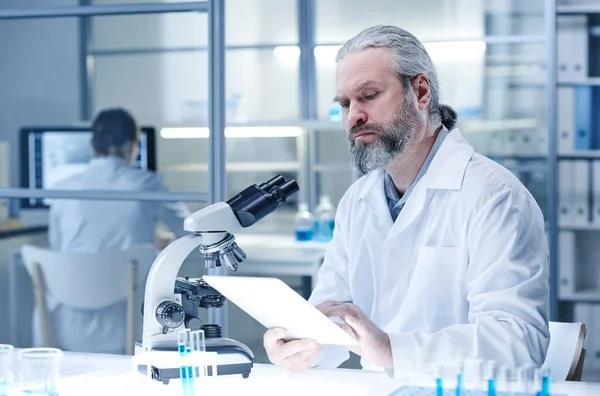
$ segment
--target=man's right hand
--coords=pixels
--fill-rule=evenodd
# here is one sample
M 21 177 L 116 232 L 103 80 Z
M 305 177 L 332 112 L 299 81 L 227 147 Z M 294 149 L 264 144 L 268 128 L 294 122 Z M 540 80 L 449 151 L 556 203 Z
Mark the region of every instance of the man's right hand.
M 314 360 L 323 346 L 312 340 L 306 339 L 288 341 L 282 340 L 286 333 L 285 329 L 279 328 L 271 328 L 264 335 L 264 346 L 270 361 L 274 364 L 294 372 L 300 372 L 306 370 Z

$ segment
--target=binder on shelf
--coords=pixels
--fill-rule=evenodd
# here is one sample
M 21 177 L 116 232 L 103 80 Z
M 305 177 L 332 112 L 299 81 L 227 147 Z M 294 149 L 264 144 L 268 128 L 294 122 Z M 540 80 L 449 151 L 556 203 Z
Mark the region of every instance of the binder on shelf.
M 594 108 L 594 87 L 590 86 L 574 86 L 574 94 L 575 146 L 575 150 L 589 150 L 597 148 L 595 123 L 594 121 L 595 117 L 593 106 Z
M 516 155 L 534 155 L 536 151 L 535 142 L 536 131 L 525 129 L 521 130 L 512 131 L 514 134 L 514 144 L 513 148 Z
M 559 226 L 569 226 L 573 225 L 572 213 L 574 209 L 573 201 L 572 174 L 572 161 L 566 160 L 560 160 L 558 164 L 558 222 Z
M 595 225 L 600 226 L 600 160 L 594 160 L 592 163 L 592 173 L 591 177 L 592 183 L 591 182 L 592 194 L 592 223 Z
M 558 235 L 558 267 L 559 271 L 558 276 L 559 279 L 558 284 L 559 298 L 566 298 L 573 295 L 575 288 L 575 282 L 574 277 L 576 257 L 575 235 L 574 231 L 560 231 Z
M 574 130 L 575 126 L 575 112 L 574 108 L 575 104 L 573 87 L 559 87 L 557 91 L 558 109 L 558 126 L 557 130 L 558 136 L 558 154 L 567 154 L 573 152 L 575 145 L 575 134 Z
M 589 36 L 588 29 L 588 19 L 587 15 L 570 15 L 566 16 L 559 16 L 557 19 L 557 44 L 558 66 L 558 82 L 580 82 L 588 78 L 588 40 Z
M 576 160 L 572 162 L 572 172 L 571 176 L 572 182 L 573 199 L 572 222 L 573 225 L 590 225 L 590 204 L 589 199 L 590 193 L 589 189 L 590 167 L 588 160 Z

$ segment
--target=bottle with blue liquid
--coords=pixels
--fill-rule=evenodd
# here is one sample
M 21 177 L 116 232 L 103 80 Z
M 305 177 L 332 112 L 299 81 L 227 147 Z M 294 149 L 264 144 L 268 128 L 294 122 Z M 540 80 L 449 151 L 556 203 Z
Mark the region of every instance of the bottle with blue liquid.
M 335 207 L 328 196 L 322 196 L 315 212 L 316 219 L 315 224 L 315 239 L 320 242 L 328 242 L 332 240 L 335 222 Z
M 314 234 L 313 226 L 314 222 L 314 217 L 310 211 L 306 203 L 299 204 L 299 209 L 296 215 L 295 222 L 295 235 L 297 241 L 308 241 L 313 240 Z
M 330 108 L 329 111 L 329 117 L 330 121 L 333 121 L 338 122 L 342 120 L 342 111 L 340 105 L 337 103 L 333 103 Z

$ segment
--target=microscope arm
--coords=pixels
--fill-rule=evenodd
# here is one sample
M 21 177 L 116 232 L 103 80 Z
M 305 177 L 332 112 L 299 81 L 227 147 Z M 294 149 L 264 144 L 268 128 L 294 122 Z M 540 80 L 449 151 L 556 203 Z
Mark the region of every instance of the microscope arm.
M 164 301 L 175 301 L 174 286 L 180 267 L 189 254 L 202 243 L 202 236 L 193 234 L 188 235 L 176 240 L 167 246 L 159 255 L 155 260 L 149 272 L 146 284 L 144 303 L 143 326 L 143 333 L 142 346 L 145 351 L 150 351 L 153 345 L 154 338 L 164 336 L 163 331 L 163 327 L 158 321 L 156 315 L 156 308 Z

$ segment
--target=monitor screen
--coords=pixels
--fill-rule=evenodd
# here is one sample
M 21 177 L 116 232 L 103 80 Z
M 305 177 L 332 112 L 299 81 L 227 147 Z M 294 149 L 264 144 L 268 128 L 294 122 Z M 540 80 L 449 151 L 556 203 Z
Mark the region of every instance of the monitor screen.
M 56 184 L 73 175 L 83 171 L 94 155 L 91 145 L 92 133 L 91 128 L 53 127 L 38 127 L 34 128 L 22 128 L 21 133 L 21 188 L 52 189 Z M 138 155 L 132 166 L 142 169 L 156 171 L 155 160 L 155 133 L 153 128 L 143 127 L 140 134 Z M 30 198 L 22 200 L 22 207 L 47 207 L 47 202 L 43 199 Z

